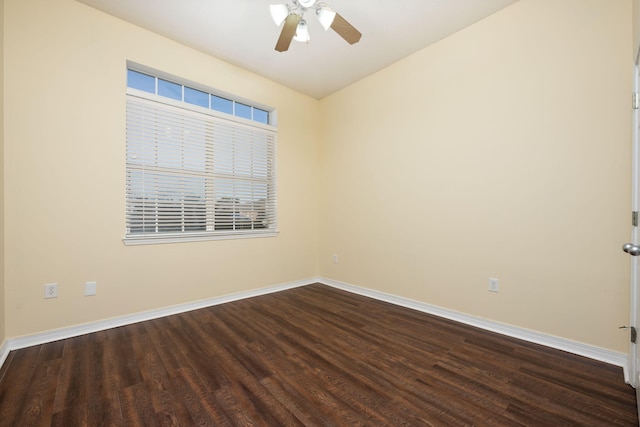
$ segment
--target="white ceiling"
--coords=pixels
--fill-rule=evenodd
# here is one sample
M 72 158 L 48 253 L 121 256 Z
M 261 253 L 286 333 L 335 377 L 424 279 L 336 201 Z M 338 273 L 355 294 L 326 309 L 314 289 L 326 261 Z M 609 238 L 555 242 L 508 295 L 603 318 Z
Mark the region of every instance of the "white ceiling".
M 268 78 L 312 97 L 320 99 L 425 47 L 517 1 L 509 0 L 325 0 L 328 4 L 363 34 L 359 43 L 350 45 L 331 30 L 325 32 L 314 16 L 306 16 L 311 37 L 309 44 L 293 41 L 288 51 L 280 53 L 274 49 L 280 30 L 272 21 L 269 11 L 269 4 L 285 3 L 285 0 L 77 0 L 88 5 Z

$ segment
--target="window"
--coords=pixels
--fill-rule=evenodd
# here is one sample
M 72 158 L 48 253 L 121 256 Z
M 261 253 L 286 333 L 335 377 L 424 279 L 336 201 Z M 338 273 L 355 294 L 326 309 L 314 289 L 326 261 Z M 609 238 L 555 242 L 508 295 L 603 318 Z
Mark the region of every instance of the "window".
M 132 69 L 128 69 L 128 87 L 153 94 L 206 108 L 255 121 L 260 123 L 269 124 L 269 111 L 241 102 L 236 101 L 197 89 L 143 72 L 137 71 Z
M 238 237 L 256 237 L 276 235 L 275 148 L 277 131 L 269 123 L 270 110 L 252 105 L 246 101 L 237 101 L 170 79 L 130 69 L 128 73 L 126 116 L 126 227 L 125 244 L 151 243 Z

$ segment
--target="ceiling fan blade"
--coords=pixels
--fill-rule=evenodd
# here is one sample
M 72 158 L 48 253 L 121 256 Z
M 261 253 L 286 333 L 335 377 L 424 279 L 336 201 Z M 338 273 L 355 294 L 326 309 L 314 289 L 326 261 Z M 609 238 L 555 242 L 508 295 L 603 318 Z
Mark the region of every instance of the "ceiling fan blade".
M 340 15 L 337 12 L 331 26 L 331 28 L 350 44 L 356 43 L 361 39 L 362 34 L 345 19 Z
M 297 27 L 302 17 L 296 14 L 289 14 L 284 23 L 283 28 L 280 35 L 276 45 L 275 50 L 279 52 L 287 51 L 296 32 Z

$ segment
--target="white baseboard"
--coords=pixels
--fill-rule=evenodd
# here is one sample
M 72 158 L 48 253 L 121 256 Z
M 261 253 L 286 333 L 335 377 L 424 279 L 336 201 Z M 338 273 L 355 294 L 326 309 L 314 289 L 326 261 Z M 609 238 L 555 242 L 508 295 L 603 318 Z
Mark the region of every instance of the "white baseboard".
M 3 365 L 10 351 L 104 330 L 189 311 L 290 289 L 315 283 L 320 283 L 350 292 L 445 318 L 505 335 L 601 361 L 623 368 L 627 379 L 627 355 L 578 342 L 485 319 L 406 298 L 344 283 L 323 277 L 315 277 L 259 289 L 241 292 L 150 311 L 98 321 L 80 325 L 48 331 L 32 335 L 7 339 L 0 347 L 0 367 Z
M 44 332 L 32 335 L 8 339 L 3 346 L 8 347 L 9 351 L 69 338 L 95 332 L 136 323 L 208 307 L 285 290 L 310 284 L 316 282 L 316 277 L 293 282 L 247 291 L 230 294 L 222 296 L 154 310 L 78 325 Z M 0 359 L 3 363 L 5 359 Z
M 8 340 L 5 340 L 0 347 L 0 367 L 2 367 L 8 356 L 10 351 L 11 351 L 10 345 Z
M 320 277 L 317 282 L 350 292 L 434 315 L 519 339 L 557 349 L 614 365 L 622 367 L 625 374 L 625 379 L 628 383 L 627 369 L 627 354 L 613 351 L 558 337 L 481 318 L 406 298 L 344 283 L 330 279 Z

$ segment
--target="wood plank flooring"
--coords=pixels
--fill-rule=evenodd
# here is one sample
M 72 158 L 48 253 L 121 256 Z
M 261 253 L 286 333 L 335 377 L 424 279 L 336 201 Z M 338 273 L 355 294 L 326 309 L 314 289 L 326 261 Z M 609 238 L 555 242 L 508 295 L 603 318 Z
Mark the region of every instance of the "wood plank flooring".
M 425 425 L 484 426 L 633 426 L 638 424 L 634 390 L 624 382 L 621 368 L 488 332 L 322 285 L 316 284 L 10 352 L 0 372 L 0 426 L 196 426 L 421 426 Z

